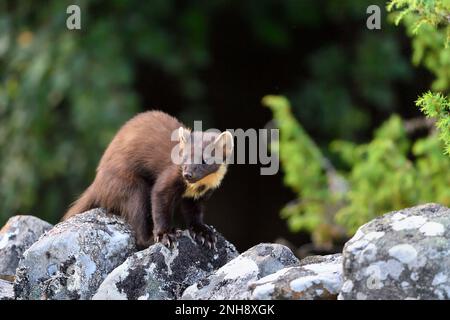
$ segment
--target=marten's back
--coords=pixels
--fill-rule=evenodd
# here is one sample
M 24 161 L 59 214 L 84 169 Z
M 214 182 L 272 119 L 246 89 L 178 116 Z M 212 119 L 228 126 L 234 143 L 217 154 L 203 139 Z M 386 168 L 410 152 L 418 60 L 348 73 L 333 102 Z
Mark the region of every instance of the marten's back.
M 177 119 L 161 111 L 148 111 L 137 115 L 124 124 L 113 139 L 104 154 L 97 169 L 98 174 L 104 170 L 127 176 L 141 174 L 155 176 L 169 166 L 173 165 L 171 158 L 171 154 L 173 147 L 179 142 L 170 140 L 172 133 L 182 125 Z

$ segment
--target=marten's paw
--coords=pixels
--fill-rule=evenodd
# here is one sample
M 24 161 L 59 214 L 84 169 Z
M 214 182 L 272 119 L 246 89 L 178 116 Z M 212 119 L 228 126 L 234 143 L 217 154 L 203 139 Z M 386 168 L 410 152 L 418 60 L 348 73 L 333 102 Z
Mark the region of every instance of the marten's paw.
M 209 226 L 208 226 L 204 224 L 198 224 L 189 228 L 189 232 L 190 232 L 192 238 L 202 245 L 206 245 L 210 249 L 214 246 L 217 240 L 217 239 L 214 233 Z
M 181 231 L 179 229 L 175 229 L 175 230 L 164 232 L 160 232 L 155 234 L 154 237 L 154 242 L 157 243 L 161 243 L 167 247 L 172 248 L 176 245 L 177 241 L 177 237 L 179 237 Z

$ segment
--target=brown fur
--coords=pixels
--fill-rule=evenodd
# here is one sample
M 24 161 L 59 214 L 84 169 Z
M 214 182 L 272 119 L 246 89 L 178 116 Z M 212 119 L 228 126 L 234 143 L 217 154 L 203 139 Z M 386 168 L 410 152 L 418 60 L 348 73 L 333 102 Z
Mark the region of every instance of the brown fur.
M 94 181 L 65 214 L 64 219 L 93 208 L 100 207 L 107 209 L 111 213 L 123 216 L 131 225 L 136 232 L 138 244 L 145 246 L 149 244 L 151 239 L 151 217 L 153 221 L 153 235 L 158 238 L 170 232 L 172 212 L 177 205 L 181 203 L 181 209 L 189 227 L 203 228 L 201 200 L 206 196 L 204 191 L 218 186 L 223 176 L 205 179 L 212 184 L 201 188 L 201 195 L 194 193 L 185 193 L 189 184 L 183 179 L 181 166 L 173 163 L 171 159 L 171 151 L 178 141 L 171 141 L 171 135 L 173 131 L 183 126 L 177 119 L 159 111 L 149 111 L 138 115 L 127 122 L 118 132 L 106 150 L 99 163 Z

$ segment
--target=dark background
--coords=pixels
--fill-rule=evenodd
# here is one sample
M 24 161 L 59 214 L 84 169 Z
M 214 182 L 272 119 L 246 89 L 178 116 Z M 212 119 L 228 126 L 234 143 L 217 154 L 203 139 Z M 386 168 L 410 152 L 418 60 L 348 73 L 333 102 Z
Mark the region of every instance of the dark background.
M 270 110 L 261 106 L 261 98 L 268 94 L 284 94 L 291 100 L 296 116 L 314 140 L 326 151 L 329 142 L 337 138 L 363 142 L 371 138 L 373 130 L 394 112 L 406 119 L 421 115 L 412 102 L 430 85 L 431 77 L 427 72 L 410 64 L 410 42 L 401 28 L 395 28 L 388 22 L 383 1 L 312 1 L 266 1 L 78 1 L 82 11 L 82 31 L 65 30 L 65 1 L 50 1 L 45 4 L 5 1 L 0 14 L 0 36 L 10 39 L 6 49 L 0 52 L 1 81 L 4 89 L 16 82 L 20 94 L 14 94 L 12 89 L 0 91 L 0 144 L 3 154 L 0 159 L 2 184 L 0 218 L 4 221 L 11 215 L 28 212 L 55 223 L 68 206 L 93 178 L 96 164 L 109 140 L 124 121 L 137 112 L 154 109 L 159 109 L 178 117 L 191 127 L 193 119 L 203 120 L 205 125 L 223 130 L 229 128 L 262 128 L 273 118 Z M 206 221 L 213 225 L 241 251 L 259 242 L 272 242 L 282 236 L 297 245 L 309 242 L 308 234 L 290 232 L 279 214 L 280 209 L 296 196 L 283 185 L 282 172 L 274 176 L 260 176 L 259 165 L 233 165 L 220 188 L 207 204 Z M 366 29 L 366 7 L 377 2 L 382 9 L 382 30 Z M 36 81 L 29 81 L 40 69 L 45 70 Z M 43 52 L 51 52 L 50 59 L 38 59 Z

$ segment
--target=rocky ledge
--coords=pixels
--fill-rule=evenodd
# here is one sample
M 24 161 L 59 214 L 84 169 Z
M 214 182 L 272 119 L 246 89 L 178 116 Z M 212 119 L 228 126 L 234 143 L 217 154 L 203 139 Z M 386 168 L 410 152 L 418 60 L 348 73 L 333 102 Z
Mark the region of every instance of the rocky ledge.
M 362 226 L 353 237 L 345 246 L 343 252 L 343 268 L 344 284 L 339 295 L 339 299 L 450 299 L 450 209 L 436 204 L 428 204 L 386 214 Z
M 450 299 L 450 209 L 436 204 L 427 204 L 386 214 L 362 226 L 346 244 L 342 253 L 325 256 L 311 256 L 299 261 L 287 247 L 279 244 L 261 243 L 239 254 L 233 245 L 213 229 L 218 240 L 214 249 L 197 243 L 186 230 L 181 232 L 175 247 L 170 249 L 160 244 L 155 244 L 144 250 L 137 252 L 134 235 L 129 226 L 118 217 L 109 215 L 100 209 L 91 210 L 54 226 L 32 216 L 18 216 L 11 218 L 0 231 L 0 300 L 59 299 L 142 300 L 161 299 L 243 299 L 256 300 L 279 299 Z

